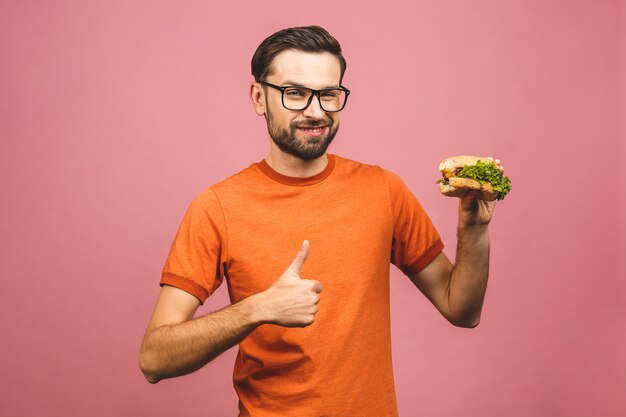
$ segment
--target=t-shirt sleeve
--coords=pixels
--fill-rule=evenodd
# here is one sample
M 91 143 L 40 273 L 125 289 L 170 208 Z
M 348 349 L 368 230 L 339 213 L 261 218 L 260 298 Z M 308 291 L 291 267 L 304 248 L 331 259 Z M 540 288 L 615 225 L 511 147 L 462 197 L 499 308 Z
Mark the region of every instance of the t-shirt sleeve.
M 444 246 L 437 230 L 417 199 L 404 183 L 397 175 L 385 170 L 385 173 L 389 187 L 390 200 L 393 224 L 393 234 L 391 256 L 391 262 L 408 276 L 415 274 L 423 269 L 443 250 Z
M 167 284 L 183 290 L 195 296 L 203 304 L 208 297 L 220 286 L 223 280 L 227 246 L 226 231 L 224 216 L 218 198 L 212 190 L 208 188 L 194 199 L 189 206 L 183 218 L 176 234 L 162 272 L 160 286 Z

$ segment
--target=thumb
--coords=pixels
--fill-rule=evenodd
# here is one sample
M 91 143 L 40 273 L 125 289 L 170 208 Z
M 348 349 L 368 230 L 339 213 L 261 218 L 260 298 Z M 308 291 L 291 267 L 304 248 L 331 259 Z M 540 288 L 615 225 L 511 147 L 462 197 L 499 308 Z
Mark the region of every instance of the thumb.
M 309 244 L 308 240 L 304 240 L 302 244 L 300 249 L 293 260 L 288 269 L 297 274 L 299 274 L 302 267 L 308 256 Z

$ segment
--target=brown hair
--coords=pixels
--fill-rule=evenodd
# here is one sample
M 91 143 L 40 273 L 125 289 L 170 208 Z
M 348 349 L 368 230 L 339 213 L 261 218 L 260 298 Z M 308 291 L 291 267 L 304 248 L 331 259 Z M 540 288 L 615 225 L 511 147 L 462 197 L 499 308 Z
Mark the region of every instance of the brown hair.
M 327 52 L 333 54 L 339 61 L 341 69 L 340 83 L 343 78 L 346 68 L 346 62 L 342 54 L 341 47 L 338 41 L 323 28 L 318 26 L 308 26 L 284 29 L 273 34 L 266 38 L 258 47 L 252 59 L 251 66 L 252 74 L 257 82 L 263 80 L 272 70 L 271 66 L 274 59 L 278 54 L 286 50 L 294 50 L 306 52 L 318 53 Z

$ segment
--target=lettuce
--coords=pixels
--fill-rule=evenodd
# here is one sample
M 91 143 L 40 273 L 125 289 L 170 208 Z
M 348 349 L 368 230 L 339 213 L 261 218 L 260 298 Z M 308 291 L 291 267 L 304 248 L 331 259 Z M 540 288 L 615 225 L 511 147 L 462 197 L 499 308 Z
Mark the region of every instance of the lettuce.
M 479 181 L 481 185 L 486 182 L 488 182 L 492 184 L 495 191 L 497 191 L 497 199 L 502 200 L 511 189 L 511 180 L 507 177 L 503 177 L 498 167 L 494 163 L 486 162 L 478 160 L 476 165 L 467 165 L 455 176 L 460 177 L 473 179 Z

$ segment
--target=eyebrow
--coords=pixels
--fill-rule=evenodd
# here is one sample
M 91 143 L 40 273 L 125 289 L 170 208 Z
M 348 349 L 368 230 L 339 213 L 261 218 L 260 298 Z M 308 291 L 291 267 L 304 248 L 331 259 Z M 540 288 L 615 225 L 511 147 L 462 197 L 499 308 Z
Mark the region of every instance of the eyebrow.
M 290 86 L 298 87 L 311 88 L 302 84 L 296 81 L 287 80 L 282 83 L 283 86 L 287 85 Z M 331 85 L 329 86 L 323 87 L 322 89 L 334 88 L 338 88 L 341 86 L 337 85 Z

